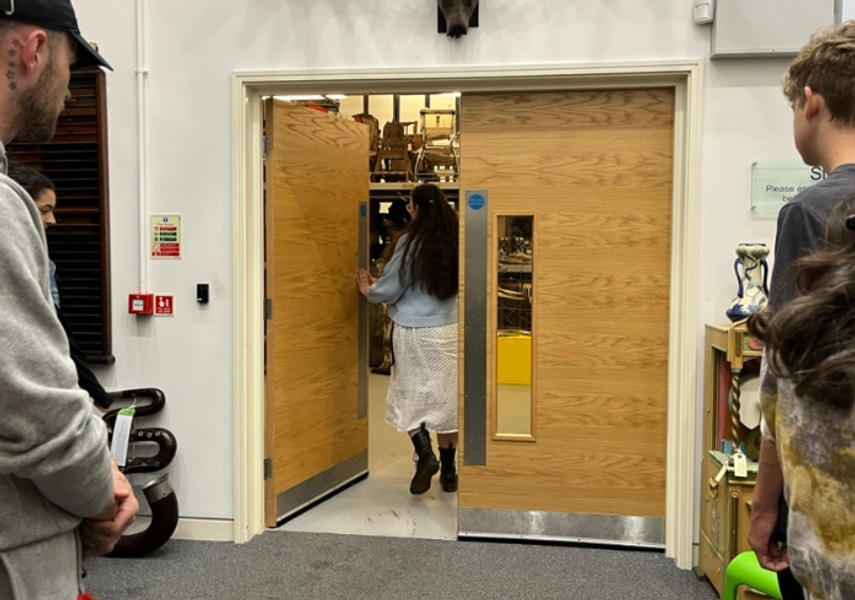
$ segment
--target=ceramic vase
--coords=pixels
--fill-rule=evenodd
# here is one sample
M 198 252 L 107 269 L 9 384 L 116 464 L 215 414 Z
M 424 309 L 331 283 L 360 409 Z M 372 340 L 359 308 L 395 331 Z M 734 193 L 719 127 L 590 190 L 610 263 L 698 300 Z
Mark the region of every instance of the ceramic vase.
M 743 243 L 736 247 L 737 258 L 734 263 L 734 269 L 738 285 L 738 294 L 726 312 L 727 317 L 733 322 L 743 320 L 767 304 L 768 300 L 768 266 L 765 259 L 769 253 L 769 249 L 765 244 Z

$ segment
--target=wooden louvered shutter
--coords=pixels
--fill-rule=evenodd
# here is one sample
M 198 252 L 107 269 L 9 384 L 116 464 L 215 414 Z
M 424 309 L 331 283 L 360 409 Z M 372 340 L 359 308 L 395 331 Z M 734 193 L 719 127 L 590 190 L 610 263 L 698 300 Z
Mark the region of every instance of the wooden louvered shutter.
M 48 231 L 49 252 L 62 284 L 62 309 L 78 344 L 92 363 L 113 363 L 111 329 L 109 206 L 107 120 L 105 73 L 99 69 L 73 72 L 69 86 L 73 98 L 60 116 L 55 137 L 49 144 L 13 144 L 7 149 L 10 159 L 32 167 L 42 172 L 55 183 L 58 200 L 56 215 L 58 224 Z

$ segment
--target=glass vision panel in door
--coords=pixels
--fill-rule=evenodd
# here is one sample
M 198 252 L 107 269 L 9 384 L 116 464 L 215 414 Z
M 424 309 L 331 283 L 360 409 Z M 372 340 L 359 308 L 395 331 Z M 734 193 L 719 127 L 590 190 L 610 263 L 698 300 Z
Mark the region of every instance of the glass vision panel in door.
M 494 431 L 497 438 L 532 440 L 533 436 L 533 419 L 534 380 L 533 373 L 534 305 L 534 216 L 498 216 L 495 239 L 497 244 L 496 262 L 496 372 L 494 413 L 496 420 Z

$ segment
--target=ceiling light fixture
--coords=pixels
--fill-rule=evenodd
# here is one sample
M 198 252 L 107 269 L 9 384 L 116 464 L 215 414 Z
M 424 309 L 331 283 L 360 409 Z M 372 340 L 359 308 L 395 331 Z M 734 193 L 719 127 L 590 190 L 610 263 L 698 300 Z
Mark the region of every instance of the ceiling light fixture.
M 274 99 L 282 101 L 304 101 L 313 100 L 317 101 L 324 100 L 324 96 L 318 95 L 297 95 L 293 96 L 275 96 Z

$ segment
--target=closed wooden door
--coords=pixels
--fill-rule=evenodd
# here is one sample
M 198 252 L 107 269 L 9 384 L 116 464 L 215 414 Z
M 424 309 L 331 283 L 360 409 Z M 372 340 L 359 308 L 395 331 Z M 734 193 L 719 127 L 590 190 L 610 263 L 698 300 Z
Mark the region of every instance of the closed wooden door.
M 461 100 L 462 186 L 469 200 L 462 204 L 465 243 L 463 275 L 463 454 L 459 497 L 461 535 L 520 536 L 664 546 L 668 380 L 668 357 L 673 185 L 674 93 L 670 88 L 549 93 L 465 94 Z M 530 315 L 503 332 L 506 302 L 528 303 Z M 530 373 L 515 367 L 521 352 L 531 353 Z M 517 419 L 522 396 L 526 415 Z M 497 399 L 510 389 L 506 405 Z M 497 358 L 497 349 L 511 353 Z
M 285 102 L 267 101 L 265 115 L 269 155 L 265 161 L 266 224 L 266 289 L 271 308 L 266 329 L 266 470 L 265 517 L 268 527 L 368 472 L 367 404 L 364 363 L 359 357 L 360 297 L 355 283 L 361 243 L 360 229 L 369 192 L 368 127 L 348 120 Z

